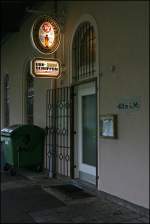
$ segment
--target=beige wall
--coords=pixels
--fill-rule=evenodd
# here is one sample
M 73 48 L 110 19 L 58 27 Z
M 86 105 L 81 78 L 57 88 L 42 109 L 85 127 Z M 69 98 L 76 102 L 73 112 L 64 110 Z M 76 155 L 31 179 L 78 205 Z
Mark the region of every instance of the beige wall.
M 60 1 L 59 6 L 61 9 L 63 3 L 66 9 L 65 40 L 65 59 L 66 71 L 65 76 L 61 77 L 63 85 L 67 85 L 70 79 L 71 74 L 70 65 L 70 45 L 73 32 L 78 22 L 84 14 L 89 14 L 95 19 L 98 31 L 99 55 L 98 65 L 101 72 L 100 85 L 99 109 L 101 114 L 113 113 L 118 114 L 118 128 L 119 136 L 117 140 L 99 139 L 99 189 L 124 199 L 145 207 L 149 207 L 149 128 L 148 124 L 149 119 L 148 115 L 149 111 L 148 105 L 149 99 L 148 95 L 149 85 L 148 47 L 148 2 L 142 1 L 128 1 L 115 1 L 87 1 L 85 6 L 85 1 L 68 1 L 64 2 Z M 3 45 L 1 50 L 2 56 L 1 64 L 2 76 L 6 73 L 10 74 L 11 78 L 11 101 L 10 99 L 11 124 L 24 122 L 24 81 L 26 66 L 26 62 L 36 56 L 43 56 L 33 48 L 30 38 L 30 33 L 31 27 L 36 15 L 32 15 L 24 24 L 20 32 L 13 35 L 5 45 Z M 35 90 L 34 113 L 34 123 L 45 128 L 46 100 L 46 89 L 50 88 L 51 82 L 46 79 L 36 79 L 34 83 Z M 141 106 L 139 111 L 127 112 L 122 112 L 117 109 L 117 104 L 121 98 L 127 97 L 131 98 L 137 96 L 141 97 Z M 41 10 L 48 10 L 49 4 L 47 1 Z M 62 58 L 61 46 L 57 54 L 60 60 Z M 116 70 L 112 73 L 111 66 L 116 65 Z M 60 81 L 57 82 L 59 87 Z
M 145 207 L 149 207 L 149 139 L 149 133 L 148 118 L 149 110 L 148 85 L 149 81 L 148 50 L 148 3 L 144 2 L 117 2 L 96 2 L 88 1 L 85 8 L 84 1 L 78 2 L 70 1 L 67 11 L 66 28 L 66 43 L 70 43 L 70 35 L 68 33 L 72 34 L 77 23 L 84 14 L 89 14 L 93 16 L 97 24 L 99 32 L 99 61 L 100 71 L 102 75 L 100 79 L 100 98 L 99 100 L 100 114 L 104 114 L 113 113 L 118 114 L 118 131 L 119 136 L 117 140 L 99 139 L 99 189 Z M 141 97 L 141 106 L 139 111 L 127 112 L 122 112 L 117 109 L 117 104 L 121 99 L 127 97 L 131 98 L 136 97 Z M 116 67 L 116 71 L 112 72 L 111 68 L 114 64 Z M 69 60 L 65 62 L 69 64 Z
M 43 55 L 36 51 L 32 44 L 30 35 L 31 29 L 33 23 L 37 16 L 29 17 L 29 19 L 25 22 L 23 27 L 22 25 L 21 31 L 12 35 L 9 39 L 9 41 L 5 43 L 2 47 L 1 52 L 2 57 L 1 64 L 1 68 L 2 80 L 7 72 L 10 77 L 10 124 L 23 123 L 25 122 L 25 83 L 27 72 L 29 69 L 29 61 L 36 57 L 42 57 Z M 46 90 L 51 87 L 51 81 L 48 79 L 39 79 L 41 80 L 34 79 L 34 95 L 35 93 L 34 101 L 34 123 L 42 127 L 46 127 L 46 121 L 45 117 L 46 111 Z M 3 84 L 2 87 L 2 98 L 1 102 L 3 106 Z M 3 125 L 3 115 L 2 117 L 2 127 Z M 3 107 L 2 110 L 3 112 Z
M 146 4 L 141 2 L 120 2 L 120 4 L 112 4 L 107 11 L 109 16 L 105 16 L 105 23 L 101 24 L 102 31 L 101 38 L 101 69 L 103 75 L 101 80 L 100 111 L 102 114 L 109 113 L 118 113 L 118 124 L 119 136 L 118 140 L 100 140 L 100 189 L 146 207 L 150 206 L 149 205 L 149 154 L 148 145 L 149 141 L 148 112 L 149 108 L 148 107 L 148 85 L 149 81 L 148 68 L 148 40 L 146 34 L 146 27 L 148 24 L 148 18 L 146 12 Z M 141 96 L 141 107 L 139 111 L 131 112 L 121 112 L 117 110 L 116 106 L 119 101 L 119 98 L 127 97 L 131 98 L 135 96 Z M 111 65 L 116 65 L 116 72 L 112 73 L 111 70 Z

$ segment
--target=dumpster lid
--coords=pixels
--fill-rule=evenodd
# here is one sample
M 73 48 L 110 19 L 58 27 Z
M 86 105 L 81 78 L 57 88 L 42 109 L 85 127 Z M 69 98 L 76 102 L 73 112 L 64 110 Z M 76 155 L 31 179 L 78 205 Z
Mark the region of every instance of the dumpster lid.
M 12 125 L 5 128 L 1 129 L 1 135 L 4 136 L 11 136 L 11 135 L 16 133 L 21 130 L 28 130 L 33 131 L 33 128 L 37 130 L 37 128 L 39 132 L 39 130 L 43 133 L 45 133 L 45 130 L 42 128 L 38 126 L 29 124 L 14 124 L 16 125 Z
M 14 131 L 19 127 L 23 125 L 18 124 L 16 125 L 12 125 L 6 128 L 1 129 L 1 132 L 4 133 L 10 133 L 10 134 Z

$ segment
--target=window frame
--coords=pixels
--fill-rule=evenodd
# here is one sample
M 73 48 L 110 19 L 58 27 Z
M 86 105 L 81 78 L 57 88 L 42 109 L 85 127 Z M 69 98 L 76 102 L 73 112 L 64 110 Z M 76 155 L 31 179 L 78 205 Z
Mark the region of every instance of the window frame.
M 4 78 L 4 126 L 7 127 L 9 126 L 10 122 L 10 79 L 9 74 L 6 74 Z
M 93 25 L 89 21 L 85 21 L 81 23 L 80 23 L 75 32 L 73 37 L 72 46 L 72 83 L 74 84 L 81 81 L 90 79 L 96 77 L 96 33 Z M 81 62 L 81 58 L 82 56 L 82 60 Z M 87 34 L 87 36 L 84 35 Z M 92 50 L 92 55 L 91 53 Z M 81 32 L 81 36 L 80 34 Z M 82 53 L 81 51 L 82 49 Z
M 29 72 L 29 70 L 26 77 L 26 123 L 29 124 L 33 124 L 34 122 L 34 79 Z

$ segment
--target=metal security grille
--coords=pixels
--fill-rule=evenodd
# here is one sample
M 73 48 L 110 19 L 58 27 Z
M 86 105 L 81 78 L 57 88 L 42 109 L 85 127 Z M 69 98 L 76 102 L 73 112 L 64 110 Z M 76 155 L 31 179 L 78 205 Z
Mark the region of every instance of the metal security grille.
M 75 34 L 73 42 L 73 50 L 72 59 L 73 65 L 72 63 L 73 69 L 73 82 L 75 82 L 80 81 L 85 79 L 94 77 L 96 72 L 95 64 L 96 54 L 96 38 L 93 26 L 88 22 L 83 22 L 78 28 Z
M 71 171 L 72 151 L 70 138 L 71 136 L 71 115 L 72 107 L 71 92 L 69 87 L 63 87 L 65 88 L 60 88 L 47 91 L 47 130 L 46 151 L 46 167 L 49 171 L 49 175 L 54 177 L 55 175 L 71 176 Z

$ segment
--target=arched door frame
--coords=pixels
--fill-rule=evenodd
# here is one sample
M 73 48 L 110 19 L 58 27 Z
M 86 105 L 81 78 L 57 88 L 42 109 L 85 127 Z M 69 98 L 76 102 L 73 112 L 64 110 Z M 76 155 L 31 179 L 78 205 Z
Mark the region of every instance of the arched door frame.
M 77 30 L 81 23 L 88 22 L 90 22 L 93 27 L 94 27 L 94 31 L 96 36 L 96 74 L 97 74 L 96 76 L 98 79 L 99 75 L 99 70 L 100 72 L 99 63 L 99 38 L 97 25 L 96 21 L 93 16 L 92 16 L 89 14 L 84 14 L 86 15 L 82 15 L 75 25 L 70 39 L 69 55 L 68 59 L 69 57 L 69 72 L 70 70 L 69 75 L 70 73 L 69 79 L 69 83 L 71 86 L 72 82 L 72 78 L 73 74 L 72 67 L 72 49 L 74 37 Z
M 99 114 L 100 114 L 99 110 L 100 106 L 99 107 L 100 101 L 99 85 L 100 81 L 100 68 L 99 51 L 99 36 L 98 27 L 96 21 L 92 16 L 88 14 L 84 14 L 86 15 L 82 15 L 76 23 L 73 30 L 70 41 L 69 54 L 68 60 L 69 68 L 69 83 L 73 88 L 72 83 L 73 72 L 72 67 L 72 49 L 74 37 L 77 30 L 80 25 L 85 22 L 91 22 L 89 23 L 93 26 L 96 37 L 96 74 L 95 78 L 96 80 L 97 101 L 97 168 L 95 169 L 97 169 L 96 173 L 97 171 L 96 178 L 97 176 L 96 182 L 96 186 L 99 190 L 99 174 L 100 160 L 99 143 Z
M 27 80 L 27 76 L 30 71 L 30 62 L 32 59 L 31 57 L 27 57 L 24 61 L 23 69 L 22 78 L 22 122 L 25 123 L 26 123 L 26 105 L 27 107 L 26 102 L 27 104 L 26 100 L 26 96 Z M 34 108 L 34 103 L 33 106 Z M 33 110 L 34 112 L 34 109 Z

